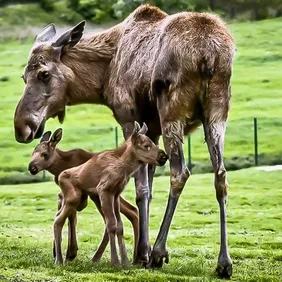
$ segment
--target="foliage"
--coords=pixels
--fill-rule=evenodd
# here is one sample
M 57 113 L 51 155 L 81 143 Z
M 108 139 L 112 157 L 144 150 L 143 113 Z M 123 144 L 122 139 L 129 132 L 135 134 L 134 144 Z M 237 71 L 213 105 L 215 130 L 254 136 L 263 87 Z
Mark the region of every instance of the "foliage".
M 214 274 L 219 248 L 219 211 L 213 186 L 213 174 L 191 176 L 181 196 L 169 233 L 167 246 L 170 257 L 169 264 L 165 264 L 163 268 L 152 271 L 134 266 L 124 270 L 111 267 L 109 263 L 109 246 L 100 263 L 93 265 L 90 260 L 100 240 L 104 230 L 103 220 L 90 200 L 88 208 L 78 214 L 78 256 L 74 261 L 63 266 L 57 266 L 53 264 L 52 250 L 53 222 L 56 211 L 59 188 L 53 183 L 6 186 L 0 186 L 0 203 L 1 207 L 0 240 L 1 247 L 0 258 L 0 280 L 25 282 L 36 281 L 86 282 L 95 281 L 162 281 L 221 282 Z M 227 211 L 229 251 L 234 263 L 234 270 L 232 281 L 248 282 L 259 281 L 269 281 L 276 282 L 281 281 L 282 238 L 281 233 L 282 226 L 281 215 L 282 192 L 279 185 L 282 181 L 281 171 L 266 172 L 255 169 L 248 169 L 228 173 L 228 179 L 230 187 Z M 170 181 L 168 177 L 155 178 L 152 202 L 150 208 L 150 242 L 153 244 L 158 232 L 165 208 Z M 127 219 L 123 217 L 123 222 L 125 226 L 125 240 L 130 259 L 132 257 L 133 231 Z M 135 202 L 135 193 L 132 180 L 124 192 L 125 198 L 131 202 Z M 63 235 L 63 252 L 65 252 L 67 242 L 66 223 Z
M 41 8 L 47 12 L 52 12 L 54 9 L 54 0 L 40 0 L 39 3 Z

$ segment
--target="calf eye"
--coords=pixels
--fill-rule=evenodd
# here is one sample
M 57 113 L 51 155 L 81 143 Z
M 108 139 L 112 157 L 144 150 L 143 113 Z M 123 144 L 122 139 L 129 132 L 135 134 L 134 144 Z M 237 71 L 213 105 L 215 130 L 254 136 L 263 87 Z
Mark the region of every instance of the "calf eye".
M 42 153 L 41 155 L 42 159 L 47 160 L 48 160 L 48 154 L 46 153 Z
M 147 149 L 149 151 L 151 149 L 150 145 L 146 144 L 145 146 L 144 144 L 145 149 Z

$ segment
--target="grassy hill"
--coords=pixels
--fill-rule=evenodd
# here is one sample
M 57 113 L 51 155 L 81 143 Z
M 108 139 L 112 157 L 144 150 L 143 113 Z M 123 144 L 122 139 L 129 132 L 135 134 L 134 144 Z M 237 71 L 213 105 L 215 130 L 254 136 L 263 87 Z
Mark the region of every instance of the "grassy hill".
M 227 168 L 234 169 L 253 165 L 253 118 L 258 117 L 259 133 L 259 143 L 260 163 L 282 163 L 282 109 L 282 78 L 281 74 L 282 64 L 282 37 L 277 35 L 277 31 L 282 29 L 282 23 L 280 19 L 257 22 L 239 23 L 230 24 L 229 26 L 235 38 L 238 49 L 234 64 L 234 69 L 232 81 L 232 108 L 230 114 L 226 137 L 225 153 Z M 0 110 L 1 114 L 0 125 L 0 178 L 2 182 L 17 181 L 20 176 L 15 172 L 25 172 L 33 148 L 38 141 L 28 145 L 19 144 L 14 140 L 13 123 L 13 116 L 16 105 L 21 96 L 24 85 L 20 77 L 27 60 L 28 53 L 33 41 L 13 40 L 0 44 Z M 61 148 L 66 149 L 80 147 L 90 150 L 99 150 L 115 146 L 114 127 L 117 125 L 110 111 L 103 106 L 83 105 L 68 108 L 66 121 L 63 126 L 64 132 L 64 137 Z M 192 158 L 195 165 L 194 172 L 210 170 L 209 156 L 204 141 L 202 129 L 200 129 L 192 135 Z M 60 126 L 57 120 L 47 122 L 46 130 L 54 130 Z M 187 144 L 185 144 L 185 151 L 187 156 Z M 120 134 L 119 142 L 123 141 Z

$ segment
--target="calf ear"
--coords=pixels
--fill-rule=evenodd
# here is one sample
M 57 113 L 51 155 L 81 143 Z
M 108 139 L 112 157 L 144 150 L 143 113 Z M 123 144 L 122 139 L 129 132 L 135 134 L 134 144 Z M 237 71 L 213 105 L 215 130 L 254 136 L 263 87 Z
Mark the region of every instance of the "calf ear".
M 48 24 L 36 37 L 35 42 L 39 43 L 44 42 L 46 42 L 52 39 L 56 34 L 56 29 L 54 24 Z
M 56 130 L 53 134 L 50 140 L 50 143 L 52 147 L 54 147 L 59 143 L 62 138 L 62 129 L 60 128 Z
M 147 133 L 148 129 L 147 125 L 145 124 L 147 123 L 143 123 L 143 125 L 141 129 L 139 130 L 138 134 L 144 134 L 145 135 Z
M 45 132 L 41 138 L 40 143 L 45 142 L 43 141 L 48 141 L 51 135 L 51 131 L 46 131 L 48 132 Z
M 86 21 L 81 21 L 81 22 L 76 25 L 76 26 L 72 28 L 67 31 L 62 35 L 53 43 L 52 44 L 53 47 L 62 48 L 68 45 L 68 46 L 72 47 L 76 45 L 80 40 L 83 34 Z
M 140 126 L 138 122 L 136 120 L 134 123 L 134 127 L 133 134 L 138 133 L 140 129 Z

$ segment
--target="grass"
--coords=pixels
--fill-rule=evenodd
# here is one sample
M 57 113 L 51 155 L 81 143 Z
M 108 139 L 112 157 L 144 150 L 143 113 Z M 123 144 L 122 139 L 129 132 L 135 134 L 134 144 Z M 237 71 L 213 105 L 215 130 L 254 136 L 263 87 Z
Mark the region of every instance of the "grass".
M 278 70 L 282 68 L 282 57 L 281 52 L 282 38 L 277 35 L 276 31 L 282 29 L 282 22 L 279 18 L 258 22 L 238 23 L 230 24 L 229 27 L 234 36 L 238 49 L 234 63 L 234 70 L 232 80 L 232 107 L 230 113 L 226 136 L 225 154 L 227 169 L 234 169 L 254 165 L 253 150 L 253 118 L 257 116 L 259 129 L 258 133 L 260 160 L 261 164 L 281 163 L 282 155 L 281 145 L 282 141 L 281 130 L 282 126 L 281 111 L 282 98 L 281 94 L 282 84 L 281 74 Z M 2 114 L 0 122 L 0 134 L 2 138 L 0 146 L 0 168 L 7 177 L 7 173 L 12 176 L 7 178 L 13 179 L 14 171 L 25 172 L 33 147 L 37 144 L 37 140 L 29 145 L 23 145 L 15 142 L 13 128 L 13 116 L 16 105 L 21 96 L 24 86 L 20 77 L 27 60 L 28 54 L 33 42 L 29 40 L 25 42 L 12 40 L 0 45 L 0 110 Z M 67 118 L 64 125 L 64 139 L 61 146 L 64 150 L 76 147 L 92 150 L 99 150 L 115 146 L 114 128 L 117 124 L 112 116 L 111 112 L 106 107 L 91 105 L 83 105 L 67 108 Z M 192 135 L 192 163 L 199 165 L 194 170 L 200 172 L 203 167 L 205 171 L 210 169 L 209 156 L 204 142 L 203 132 L 201 128 Z M 59 125 L 57 121 L 48 121 L 46 129 L 55 130 Z M 123 140 L 119 130 L 119 143 Z M 185 145 L 185 152 L 187 157 L 187 145 Z
M 104 256 L 101 262 L 95 265 L 90 263 L 90 259 L 96 248 L 103 233 L 103 222 L 91 202 L 84 212 L 79 213 L 78 224 L 78 237 L 79 247 L 78 256 L 75 261 L 61 267 L 53 265 L 52 248 L 52 225 L 56 207 L 56 196 L 59 188 L 53 183 L 48 183 L 8 186 L 0 186 L 0 203 L 1 207 L 0 238 L 1 249 L 0 256 L 0 275 L 4 276 L 7 281 L 159 281 L 219 281 L 214 274 L 219 248 L 219 220 L 218 207 L 215 197 L 212 174 L 192 175 L 183 192 L 169 233 L 168 248 L 170 255 L 170 262 L 161 269 L 152 271 L 134 267 L 124 270 L 112 268 L 109 263 L 109 250 Z M 282 182 L 282 175 L 280 171 L 266 172 L 252 168 L 229 173 L 228 178 L 230 185 L 230 190 L 227 210 L 228 214 L 228 227 L 230 254 L 234 264 L 234 270 L 233 281 L 282 281 L 282 239 L 281 232 L 282 226 L 281 213 L 282 192 L 278 185 Z M 154 242 L 164 213 L 169 181 L 168 177 L 158 177 L 155 181 L 154 194 L 151 206 L 150 229 L 150 242 Z M 133 233 L 128 221 L 124 219 L 126 244 L 131 258 Z M 133 181 L 124 193 L 127 199 L 134 203 L 134 194 Z M 63 240 L 64 250 L 66 246 L 66 228 L 65 226 Z

